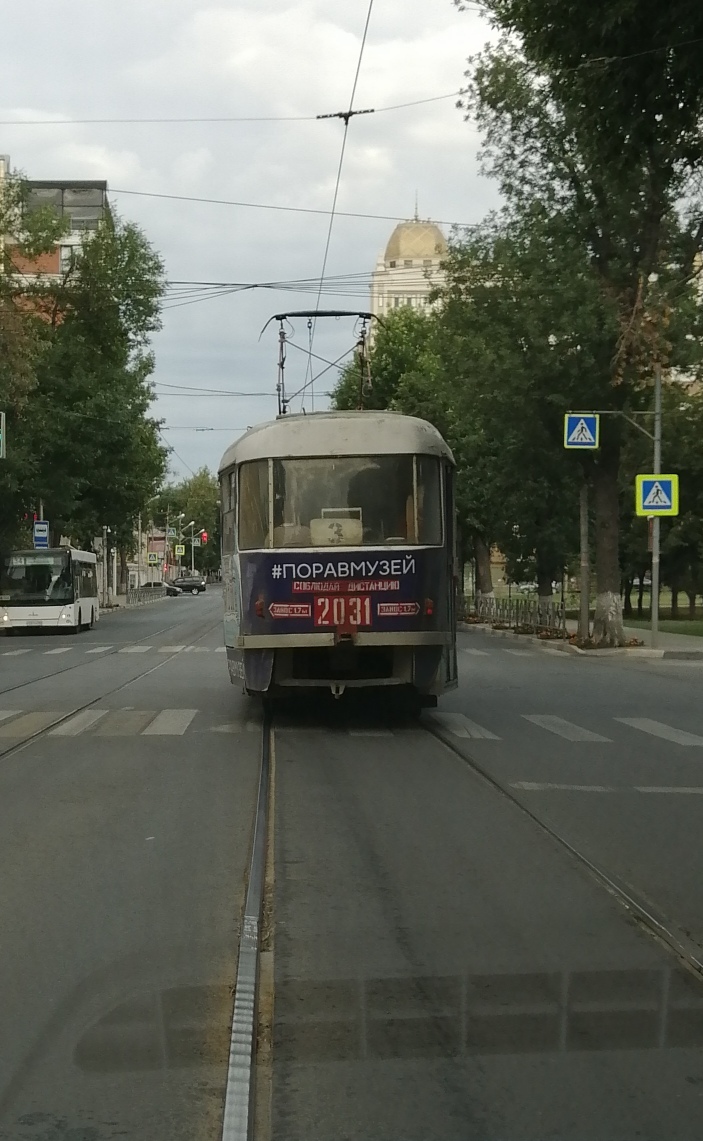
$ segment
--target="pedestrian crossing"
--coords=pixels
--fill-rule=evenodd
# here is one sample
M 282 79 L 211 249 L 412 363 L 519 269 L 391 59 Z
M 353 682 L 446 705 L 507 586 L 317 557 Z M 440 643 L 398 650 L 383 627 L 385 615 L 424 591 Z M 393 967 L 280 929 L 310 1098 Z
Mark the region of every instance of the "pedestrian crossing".
M 511 737 L 514 742 L 520 722 L 526 722 L 532 727 L 576 744 L 616 745 L 615 738 L 599 733 L 588 727 L 554 714 L 521 714 L 517 719 L 517 724 L 513 723 Z M 685 747 L 703 747 L 703 736 L 650 718 L 614 717 L 607 720 L 615 725 L 622 725 L 641 733 Z M 499 741 L 503 738 L 489 728 L 477 723 L 463 714 L 437 711 L 429 715 L 429 720 L 446 733 L 461 739 Z
M 91 707 L 80 711 L 0 709 L 0 741 L 16 741 L 44 731 L 51 737 L 72 738 L 81 736 L 108 737 L 176 737 L 198 732 L 228 734 L 259 731 L 260 724 L 253 709 L 233 720 L 224 721 L 211 711 L 186 708 L 141 709 L 132 707 L 117 709 Z M 573 750 L 567 756 L 578 757 L 594 746 L 605 749 L 605 756 L 617 760 L 617 745 L 624 746 L 623 730 L 634 744 L 643 734 L 685 748 L 703 748 L 703 736 L 650 718 L 615 717 L 604 719 L 599 726 L 604 732 L 554 714 L 521 714 L 486 726 L 460 712 L 433 711 L 427 715 L 427 722 L 443 734 L 461 741 L 486 742 L 490 751 L 496 743 L 507 740 L 511 746 L 530 740 L 538 743 L 556 736 Z M 360 722 L 353 723 L 341 730 L 331 730 L 320 724 L 306 724 L 289 719 L 279 723 L 276 728 L 281 733 L 340 732 L 352 738 L 382 738 L 403 737 L 416 730 L 409 724 L 394 725 Z M 606 735 L 608 725 L 612 726 L 610 735 Z
M 86 647 L 78 645 L 63 646 L 48 649 L 43 646 L 37 647 L 25 647 L 9 650 L 0 650 L 0 658 L 15 658 L 30 654 L 37 656 L 80 655 L 100 655 L 110 652 L 122 654 L 145 654 L 149 653 L 168 654 L 193 653 L 201 654 L 214 653 L 226 654 L 226 649 L 224 645 L 213 647 L 200 646 L 195 644 L 185 644 L 169 646 L 157 646 L 135 643 L 123 646 L 116 644 L 109 644 Z

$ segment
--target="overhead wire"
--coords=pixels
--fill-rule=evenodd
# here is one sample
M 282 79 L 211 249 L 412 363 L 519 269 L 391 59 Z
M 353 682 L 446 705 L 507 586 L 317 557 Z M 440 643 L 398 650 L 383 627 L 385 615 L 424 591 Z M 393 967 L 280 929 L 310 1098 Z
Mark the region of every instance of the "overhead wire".
M 143 191 L 120 188 L 110 188 L 109 193 L 169 200 L 250 208 L 315 215 L 330 215 L 331 211 L 323 208 L 298 207 L 196 196 Z M 399 222 L 408 221 L 407 216 L 377 214 L 336 210 L 335 216 L 373 220 Z M 461 228 L 471 228 L 472 224 L 455 220 L 431 219 L 436 224 Z
M 323 258 L 316 307 L 319 308 L 320 301 L 328 258 L 346 148 L 350 121 L 353 114 L 353 107 L 365 49 L 369 26 L 375 0 L 369 0 L 368 8 L 347 112 L 342 115 L 344 125 L 335 185 Z M 312 374 L 312 350 L 315 336 L 317 319 L 314 317 L 310 332 L 310 351 L 304 384 L 302 392 L 307 388 L 308 377 L 310 377 L 310 391 L 311 409 L 314 410 L 314 380 Z M 302 405 L 303 409 L 306 403 L 303 399 Z
M 41 119 L 12 119 L 0 120 L 0 126 L 57 126 L 80 125 L 166 125 L 211 124 L 258 123 L 313 122 L 334 116 L 333 112 L 303 115 L 218 116 L 150 117 L 88 117 Z M 449 99 L 457 96 L 461 92 L 451 92 L 440 95 L 418 99 L 380 107 L 368 108 L 367 114 L 379 114 Z

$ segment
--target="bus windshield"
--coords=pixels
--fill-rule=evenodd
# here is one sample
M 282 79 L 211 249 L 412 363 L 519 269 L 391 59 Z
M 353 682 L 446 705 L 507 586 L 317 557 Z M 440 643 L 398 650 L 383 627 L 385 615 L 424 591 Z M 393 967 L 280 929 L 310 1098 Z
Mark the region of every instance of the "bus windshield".
M 321 457 L 252 461 L 241 466 L 239 548 L 270 547 L 282 548 L 295 547 L 397 545 L 417 544 L 438 545 L 442 543 L 440 465 L 435 456 L 392 455 Z M 269 487 L 273 488 L 273 506 L 269 502 Z M 269 462 L 272 466 L 272 478 L 269 482 Z
M 64 604 L 75 601 L 69 553 L 60 554 L 37 551 L 11 554 L 4 559 L 0 568 L 0 605 L 48 606 Z

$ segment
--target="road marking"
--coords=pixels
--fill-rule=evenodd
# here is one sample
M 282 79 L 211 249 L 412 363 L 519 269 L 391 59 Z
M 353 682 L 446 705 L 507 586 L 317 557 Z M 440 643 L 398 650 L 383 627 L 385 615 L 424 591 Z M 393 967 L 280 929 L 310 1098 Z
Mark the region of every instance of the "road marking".
M 525 781 L 511 782 L 511 787 L 526 791 L 572 791 L 602 793 L 607 793 L 617 791 L 613 786 L 565 784 L 559 783 L 546 783 Z
M 362 729 L 355 730 L 350 728 L 348 731 L 349 736 L 360 737 L 391 737 L 394 735 L 392 731 L 387 729 L 370 729 L 366 730 Z
M 193 644 L 186 646 L 184 652 L 196 652 L 194 653 L 210 652 L 209 647 L 199 647 Z
M 226 646 L 219 646 L 217 647 L 216 647 L 214 652 L 226 653 Z
M 74 647 L 70 646 L 66 647 L 57 648 L 45 651 L 44 652 L 45 655 L 53 655 L 62 654 L 71 651 Z
M 528 721 L 569 741 L 574 741 L 612 743 L 610 739 L 593 732 L 560 717 L 551 715 L 521 715 Z
M 20 737 L 29 736 L 45 728 L 54 722 L 61 716 L 61 712 L 36 712 L 28 713 L 7 724 L 0 726 L 0 737 Z
M 510 654 L 514 656 L 523 657 L 530 657 L 534 656 L 533 651 L 513 649 L 504 649 L 504 652 Z
M 490 656 L 488 651 L 484 651 L 479 649 L 467 648 L 461 648 L 461 652 L 469 655 L 478 656 Z
M 19 649 L 11 651 L 5 651 L 2 656 L 17 656 L 31 652 L 31 649 L 27 648 L 23 649 Z
M 118 710 L 110 712 L 97 729 L 95 736 L 128 736 L 140 733 L 155 716 L 155 711 Z
M 78 736 L 93 725 L 107 714 L 108 710 L 97 710 L 84 710 L 69 719 L 50 731 L 49 735 L 64 736 Z
M 441 727 L 446 729 L 453 735 L 460 738 L 497 740 L 501 739 L 490 731 L 470 720 L 462 714 L 452 713 L 432 713 L 432 717 Z
M 158 713 L 155 719 L 142 731 L 142 735 L 183 735 L 198 711 L 194 709 L 164 709 Z
M 114 647 L 107 645 L 109 646 L 100 646 L 84 651 L 88 654 L 97 654 L 105 652 L 113 648 Z
M 619 722 L 653 736 L 685 746 L 694 746 L 699 747 L 703 746 L 703 737 L 675 728 L 649 718 L 614 718 Z
M 703 787 L 695 786 L 635 786 L 637 792 L 648 794 L 672 794 L 695 795 L 703 795 Z
M 150 646 L 137 645 L 133 645 L 122 648 L 117 652 L 122 653 L 144 653 L 153 648 Z
M 163 653 L 175 653 L 183 651 L 185 647 L 184 645 L 176 645 L 174 646 L 164 646 L 158 648 L 158 652 Z
M 5 720 L 9 718 L 18 716 L 23 711 L 0 711 L 0 721 Z

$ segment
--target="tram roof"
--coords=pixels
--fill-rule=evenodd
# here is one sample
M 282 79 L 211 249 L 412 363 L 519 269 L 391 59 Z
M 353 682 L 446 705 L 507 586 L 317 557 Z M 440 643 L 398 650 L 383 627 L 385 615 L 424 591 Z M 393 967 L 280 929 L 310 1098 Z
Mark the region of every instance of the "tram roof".
M 453 463 L 452 452 L 438 431 L 427 421 L 397 412 L 381 411 L 329 411 L 309 414 L 289 414 L 253 427 L 228 448 L 221 460 L 220 472 L 234 464 L 254 459 L 326 456 L 400 454 L 427 454 L 446 457 Z

